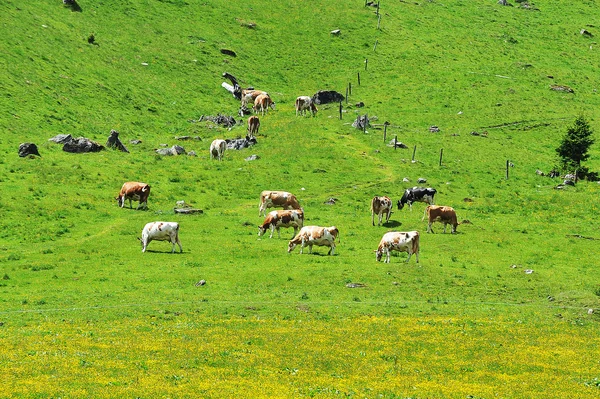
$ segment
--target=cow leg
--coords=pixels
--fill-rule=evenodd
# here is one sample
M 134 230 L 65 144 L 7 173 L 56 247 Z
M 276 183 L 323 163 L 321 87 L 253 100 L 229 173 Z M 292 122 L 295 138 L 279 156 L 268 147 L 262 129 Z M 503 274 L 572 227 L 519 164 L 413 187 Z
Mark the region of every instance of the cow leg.
M 374 221 L 374 212 L 372 212 L 372 225 L 375 226 Z
M 444 223 L 443 233 L 445 234 L 446 233 L 446 229 L 447 223 Z
M 276 227 L 276 228 L 278 235 L 278 239 L 280 239 L 281 238 L 280 233 L 280 227 Z
M 292 237 L 290 238 L 292 239 L 297 235 L 298 227 L 295 226 L 294 228 L 294 232 Z
M 129 197 L 130 209 L 132 209 L 132 199 L 130 198 Z
M 390 256 L 391 250 L 389 248 L 385 248 L 386 255 L 386 259 L 384 263 L 390 263 Z
M 271 231 L 269 239 L 270 238 L 272 238 L 274 233 L 275 228 L 274 225 L 271 224 L 270 229 L 271 227 Z
M 330 248 L 330 250 L 328 254 L 331 254 L 333 257 L 335 250 L 336 247 L 335 244 L 332 244 Z
M 406 261 L 406 263 L 409 263 L 409 261 L 412 255 L 412 252 L 411 251 L 407 251 L 408 255 L 408 257 Z
M 427 230 L 427 232 L 435 233 L 434 232 L 432 229 L 432 222 L 429 222 Z

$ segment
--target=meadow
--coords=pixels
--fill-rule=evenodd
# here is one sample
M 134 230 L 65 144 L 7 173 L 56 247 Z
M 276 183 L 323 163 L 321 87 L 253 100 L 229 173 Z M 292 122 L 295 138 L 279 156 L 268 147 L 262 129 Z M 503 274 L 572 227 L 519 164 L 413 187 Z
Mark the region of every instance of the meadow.
M 282 398 L 293 397 L 470 398 L 591 398 L 600 396 L 598 240 L 598 182 L 585 181 L 558 191 L 560 180 L 537 175 L 535 170 L 550 171 L 557 163 L 555 150 L 567 128 L 582 113 L 598 132 L 599 57 L 595 37 L 597 12 L 596 1 L 516 3 L 504 8 L 495 1 L 381 1 L 379 12 L 359 1 L 243 2 L 181 0 L 79 1 L 81 12 L 70 10 L 60 2 L 4 0 L 0 6 L 0 154 L 0 396 L 8 398 Z M 286 253 L 292 230 L 282 230 L 282 238 L 257 237 L 259 193 L 266 188 L 296 193 L 310 224 L 339 227 L 341 237 L 334 257 L 318 246 L 312 254 Z M 234 74 L 243 84 L 270 92 L 277 108 L 263 117 L 256 147 L 226 152 L 223 162 L 210 160 L 208 149 L 212 139 L 244 137 L 244 123 L 229 129 L 199 119 L 208 115 L 236 115 L 240 103 L 221 87 L 224 71 Z M 421 177 L 438 190 L 436 204 L 454 206 L 462 222 L 456 235 L 426 232 L 422 203 L 394 212 L 387 226 L 372 226 L 369 205 L 373 195 L 389 195 L 394 202 Z M 373 251 L 386 230 L 421 231 L 421 261 L 405 263 L 406 254 L 394 254 L 390 264 L 377 263 Z M 49 139 L 58 134 L 85 136 L 103 145 L 114 128 L 130 152 L 67 153 Z M 153 241 L 144 255 L 137 239 L 145 223 L 157 220 L 179 221 L 183 253 L 170 254 L 171 244 Z M 352 84 L 340 118 L 338 104 L 322 105 L 315 117 L 295 117 L 294 98 L 332 89 L 344 95 Z M 114 199 L 124 181 L 143 181 L 152 186 L 147 212 L 119 208 Z M 154 149 L 179 144 L 199 156 L 159 157 Z M 22 142 L 37 143 L 41 157 L 19 158 L 16 151 Z M 174 214 L 173 207 L 181 199 L 203 210 L 201 215 Z M 350 126 L 356 116 L 368 114 L 373 125 L 364 132 Z M 600 171 L 600 151 L 595 143 L 585 166 Z M 409 149 L 394 149 L 387 144 L 395 137 Z M 552 85 L 568 86 L 573 92 L 551 90 Z M 178 142 L 177 135 L 198 138 Z

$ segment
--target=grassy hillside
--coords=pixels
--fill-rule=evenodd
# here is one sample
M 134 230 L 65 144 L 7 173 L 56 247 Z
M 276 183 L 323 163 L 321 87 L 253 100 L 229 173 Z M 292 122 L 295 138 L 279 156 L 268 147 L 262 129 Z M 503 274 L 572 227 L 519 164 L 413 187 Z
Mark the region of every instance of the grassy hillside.
M 379 30 L 376 9 L 361 2 L 335 1 L 292 2 L 147 0 L 79 2 L 81 12 L 73 12 L 59 1 L 5 1 L 0 6 L 0 127 L 0 346 L 4 397 L 383 397 L 388 398 L 593 397 L 599 394 L 597 350 L 599 296 L 597 245 L 598 183 L 584 181 L 560 191 L 554 188 L 560 181 L 536 175 L 535 170 L 549 171 L 556 164 L 555 147 L 578 114 L 583 113 L 597 132 L 599 108 L 596 39 L 579 33 L 583 28 L 595 35 L 596 2 L 568 3 L 542 1 L 503 7 L 492 1 L 381 2 Z M 286 252 L 291 230 L 283 230 L 281 239 L 257 236 L 259 193 L 266 188 L 295 192 L 305 210 L 307 224 L 336 225 L 342 234 L 335 257 L 316 246 L 312 255 Z M 213 138 L 235 138 L 246 134 L 243 122 L 229 130 L 200 118 L 209 115 L 236 115 L 240 103 L 221 87 L 224 71 L 271 94 L 278 108 L 263 117 L 256 147 L 227 153 L 222 163 L 209 159 L 208 149 Z M 455 207 L 461 221 L 458 234 L 426 234 L 423 203 L 395 212 L 386 227 L 371 227 L 370 200 L 375 195 L 388 195 L 395 201 L 421 177 L 438 190 L 436 203 Z M 404 263 L 407 254 L 395 254 L 390 264 L 376 263 L 373 252 L 383 234 L 391 229 L 421 231 L 421 263 Z M 144 255 L 136 239 L 145 223 L 157 220 L 179 221 L 184 254 L 171 254 L 167 243 L 152 242 Z M 114 128 L 131 153 L 108 150 L 92 154 L 68 154 L 48 139 L 60 133 L 104 143 Z M 321 106 L 315 118 L 294 116 L 293 99 L 324 89 L 344 93 L 351 83 L 351 92 L 340 121 L 337 104 Z M 114 199 L 123 181 L 144 181 L 152 186 L 148 212 L 119 208 Z M 162 157 L 153 150 L 178 143 L 199 156 Z M 42 158 L 19 158 L 16 151 L 22 142 L 36 142 Z M 179 215 L 172 210 L 179 199 L 205 210 L 202 215 Z M 349 124 L 366 113 L 375 125 L 363 133 Z M 600 171 L 600 151 L 596 143 L 586 166 Z M 409 147 L 395 150 L 385 144 L 395 136 Z M 569 86 L 573 92 L 551 90 L 552 85 Z M 221 49 L 235 50 L 235 58 L 221 53 Z M 365 288 L 346 288 L 352 282 L 365 284 Z M 383 122 L 390 122 L 385 143 Z M 506 180 L 506 160 L 513 163 Z M 199 137 L 179 142 L 176 136 Z

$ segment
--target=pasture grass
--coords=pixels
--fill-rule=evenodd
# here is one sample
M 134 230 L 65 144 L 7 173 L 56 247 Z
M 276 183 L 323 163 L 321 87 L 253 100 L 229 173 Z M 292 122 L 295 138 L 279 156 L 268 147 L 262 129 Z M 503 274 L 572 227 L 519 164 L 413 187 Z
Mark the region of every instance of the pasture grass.
M 382 397 L 386 398 L 591 397 L 599 395 L 597 349 L 599 296 L 597 248 L 598 183 L 584 181 L 560 191 L 557 181 L 534 173 L 553 169 L 559 139 L 581 111 L 597 131 L 598 80 L 595 41 L 578 33 L 598 16 L 593 3 L 536 2 L 535 10 L 481 1 L 382 2 L 381 30 L 373 9 L 360 2 L 322 1 L 306 3 L 155 0 L 80 2 L 83 12 L 72 12 L 59 2 L 21 2 L 6 0 L 0 6 L 5 17 L 0 25 L 0 129 L 0 328 L 1 397 Z M 268 188 L 294 192 L 305 209 L 306 224 L 337 225 L 341 234 L 335 257 L 319 246 L 312 254 L 286 253 L 291 230 L 282 230 L 282 239 L 257 238 L 258 194 Z M 207 150 L 212 139 L 245 135 L 242 124 L 229 130 L 199 120 L 201 115 L 236 114 L 238 103 L 220 87 L 225 70 L 273 96 L 278 108 L 262 118 L 257 147 L 226 153 L 223 162 L 210 161 Z M 461 222 L 457 234 L 426 234 L 422 203 L 394 213 L 389 224 L 372 228 L 369 204 L 373 195 L 388 195 L 395 201 L 421 177 L 438 190 L 436 203 L 455 207 Z M 421 263 L 404 263 L 407 254 L 393 254 L 391 264 L 377 263 L 373 252 L 384 232 L 392 229 L 421 231 Z M 60 133 L 88 137 L 103 144 L 112 128 L 118 130 L 130 153 L 67 154 L 48 139 Z M 337 104 L 322 106 L 316 118 L 295 118 L 294 97 L 328 89 L 344 93 L 349 82 L 353 89 L 340 121 Z M 144 255 L 136 239 L 145 223 L 156 220 L 179 221 L 184 254 L 170 254 L 170 243 L 152 242 Z M 148 212 L 119 208 L 114 199 L 123 181 L 138 180 L 152 185 Z M 160 157 L 153 152 L 162 145 L 181 144 L 199 157 Z M 38 144 L 42 158 L 17 158 L 18 144 L 28 141 Z M 181 199 L 204 210 L 197 216 L 175 214 L 172 207 Z M 357 115 L 368 114 L 374 124 L 364 133 L 349 126 Z M 591 146 L 590 170 L 600 169 L 598 146 Z M 395 135 L 410 148 L 395 150 L 386 145 Z M 575 93 L 551 91 L 550 84 L 568 85 Z M 222 47 L 237 52 L 235 59 L 219 53 Z M 180 142 L 174 136 L 199 136 L 199 140 Z M 391 122 L 384 143 L 383 121 Z M 261 156 L 258 161 L 244 161 L 251 153 Z M 364 284 L 365 288 L 346 288 L 351 282 Z M 513 162 L 506 180 L 506 160 Z M 340 37 L 328 34 L 339 27 Z

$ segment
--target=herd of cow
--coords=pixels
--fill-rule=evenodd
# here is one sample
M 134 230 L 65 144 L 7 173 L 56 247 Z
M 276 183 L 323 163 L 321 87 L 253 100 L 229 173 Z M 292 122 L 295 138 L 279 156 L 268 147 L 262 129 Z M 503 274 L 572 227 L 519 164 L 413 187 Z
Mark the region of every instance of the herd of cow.
M 263 236 L 269 229 L 271 239 L 276 229 L 280 239 L 280 228 L 294 228 L 294 235 L 288 244 L 288 253 L 292 252 L 296 246 L 300 245 L 300 254 L 306 246 L 311 254 L 313 245 L 330 247 L 328 254 L 334 255 L 336 239 L 339 243 L 339 229 L 335 226 L 326 227 L 318 226 L 304 226 L 304 212 L 295 195 L 288 192 L 267 190 L 260 193 L 259 216 L 265 216 L 263 223 L 258 226 L 258 235 Z M 456 233 L 458 223 L 456 213 L 452 207 L 434 205 L 434 197 L 436 190 L 432 188 L 414 187 L 406 190 L 397 204 L 398 209 L 402 209 L 407 203 L 411 209 L 414 202 L 427 202 L 426 214 L 428 219 L 427 232 L 433 232 L 432 223 L 437 222 L 444 224 L 444 234 L 449 223 L 452 228 L 452 233 Z M 419 231 L 400 232 L 392 231 L 384 234 L 375 252 L 377 261 L 381 261 L 382 257 L 386 256 L 385 263 L 389 263 L 391 251 L 408 252 L 407 263 L 414 253 L 419 263 Z M 146 251 L 148 244 L 152 241 L 170 241 L 173 253 L 177 244 L 183 253 L 179 235 L 179 224 L 175 222 L 166 222 L 158 221 L 148 223 L 144 226 L 140 240 L 142 245 L 142 252 Z M 147 203 L 150 192 L 150 185 L 138 182 L 125 182 L 116 198 L 120 207 L 124 207 L 126 199 L 132 209 L 132 201 L 139 201 L 137 209 L 147 208 Z M 388 196 L 377 196 L 372 199 L 371 206 L 372 224 L 375 225 L 375 214 L 378 218 L 378 225 L 382 224 L 384 214 L 388 223 L 394 205 Z M 281 210 L 276 210 L 266 213 L 267 208 L 284 208 Z
M 276 229 L 280 239 L 280 228 L 294 228 L 294 235 L 288 244 L 288 253 L 292 252 L 296 246 L 300 245 L 300 254 L 306 246 L 311 254 L 313 245 L 330 247 L 328 254 L 334 255 L 336 239 L 339 243 L 339 229 L 335 226 L 326 227 L 318 226 L 304 226 L 304 212 L 295 195 L 288 192 L 267 190 L 260 193 L 259 216 L 265 216 L 263 223 L 258 226 L 258 235 L 263 236 L 269 229 L 271 239 Z M 457 219 L 454 208 L 434 205 L 435 188 L 414 187 L 406 190 L 396 206 L 401 210 L 407 203 L 411 211 L 413 202 L 427 202 L 426 214 L 428 218 L 427 232 L 433 232 L 432 227 L 433 222 L 441 222 L 444 226 L 444 234 L 449 223 L 452 228 L 452 233 L 456 233 Z M 385 262 L 389 264 L 391 251 L 407 252 L 409 261 L 412 255 L 416 254 L 416 262 L 419 262 L 419 231 L 400 232 L 392 231 L 384 234 L 375 252 L 377 262 L 386 256 Z M 150 222 L 144 226 L 140 240 L 142 244 L 142 252 L 145 252 L 149 243 L 154 240 L 171 242 L 173 253 L 177 244 L 183 252 L 179 237 L 179 224 L 175 222 L 159 222 Z M 137 209 L 146 208 L 150 189 L 148 184 L 137 182 L 125 182 L 116 198 L 120 207 L 124 207 L 127 198 L 132 209 L 132 201 L 140 201 Z M 271 108 L 275 110 L 275 104 L 266 91 L 250 90 L 242 90 L 241 101 L 241 109 L 246 109 L 248 104 L 253 101 L 253 112 L 263 115 Z M 372 199 L 371 206 L 372 224 L 375 225 L 375 214 L 378 218 L 378 225 L 383 224 L 383 216 L 388 224 L 394 204 L 388 196 L 377 196 Z M 318 110 L 311 97 L 299 96 L 295 102 L 296 116 L 303 115 L 308 111 L 314 116 Z M 215 138 L 210 147 L 210 158 L 221 160 L 227 147 L 225 140 Z M 260 122 L 258 116 L 253 115 L 248 118 L 247 138 L 252 138 L 259 132 Z M 282 208 L 282 210 L 275 210 L 266 214 L 267 208 Z

